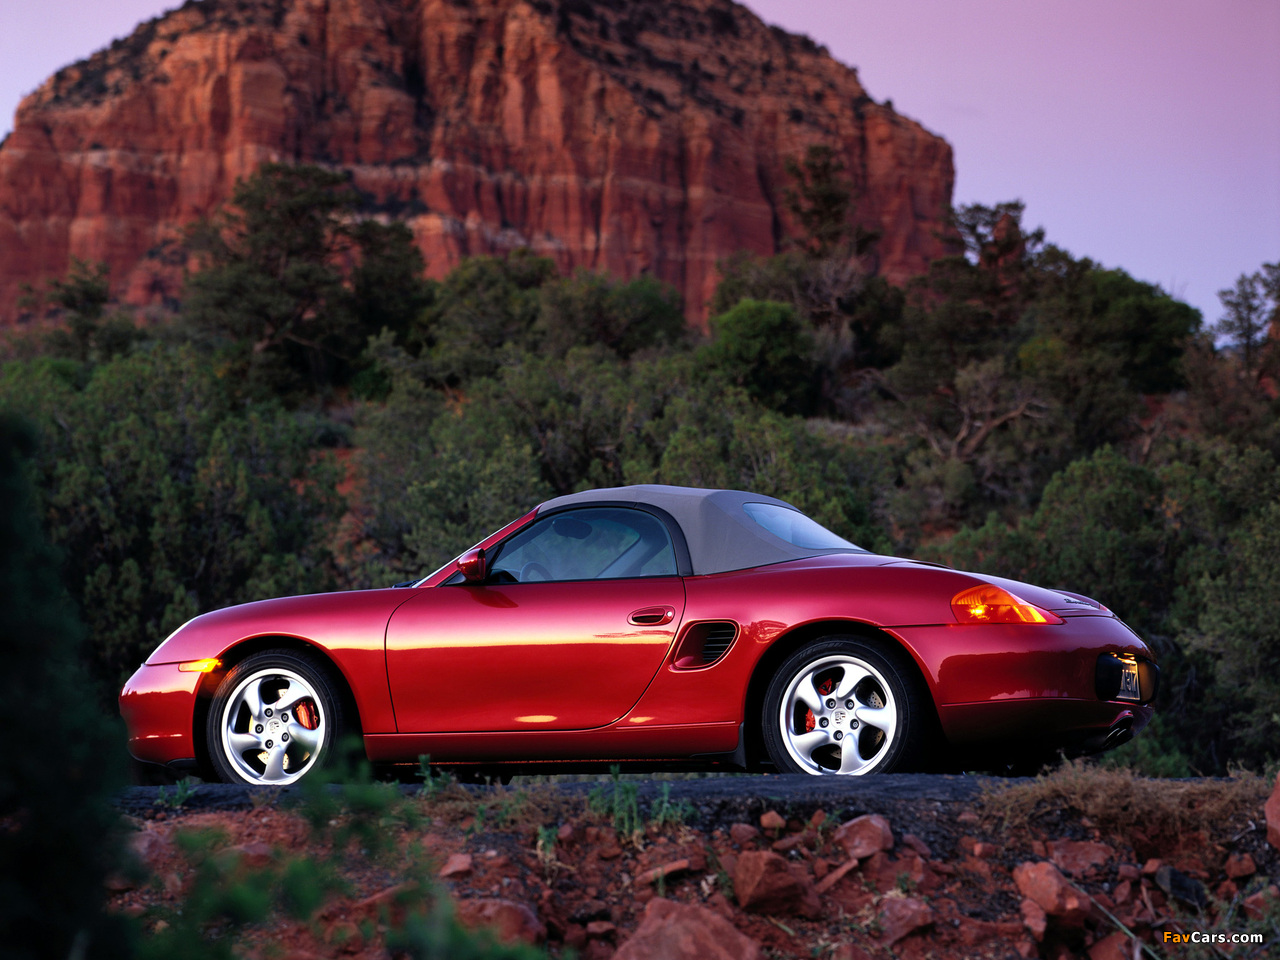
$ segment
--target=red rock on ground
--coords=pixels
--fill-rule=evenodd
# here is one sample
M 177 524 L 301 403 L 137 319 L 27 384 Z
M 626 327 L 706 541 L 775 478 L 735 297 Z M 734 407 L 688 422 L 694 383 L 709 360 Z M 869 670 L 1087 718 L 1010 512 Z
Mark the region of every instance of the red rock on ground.
M 1249 853 L 1243 854 L 1232 854 L 1225 863 L 1224 869 L 1225 875 L 1233 880 L 1253 875 L 1257 870 L 1255 862 Z
M 833 842 L 844 847 L 850 857 L 858 859 L 869 856 L 879 851 L 890 851 L 893 846 L 893 834 L 889 823 L 882 815 L 870 814 L 858 817 L 843 824 L 835 831 L 832 838 Z
M 730 828 L 730 836 L 733 842 L 741 846 L 745 846 L 754 840 L 759 836 L 759 830 L 755 827 L 746 823 L 735 823 Z
M 831 888 L 837 883 L 847 874 L 858 866 L 858 860 L 852 859 L 834 870 L 827 873 L 820 879 L 816 886 L 816 890 L 819 894 L 824 893 Z
M 786 859 L 771 851 L 750 851 L 738 856 L 733 876 L 734 890 L 739 905 L 745 910 L 760 913 L 792 913 L 814 918 L 822 914 L 817 894 L 812 885 L 792 872 Z
M 157 871 L 164 862 L 175 855 L 176 849 L 171 838 L 171 830 L 163 827 L 157 829 L 148 823 L 144 829 L 130 837 L 128 844 L 133 853 L 151 870 Z
M 1267 826 L 1267 838 L 1272 847 L 1280 852 L 1280 775 L 1278 775 L 1275 787 L 1272 794 L 1266 803 L 1264 809 Z
M 1035 901 L 1031 899 L 1024 899 L 1021 903 L 1020 909 L 1025 926 L 1037 942 L 1042 941 L 1047 927 L 1047 916 L 1043 908 Z
M 471 872 L 473 860 L 471 855 L 466 853 L 455 853 L 450 856 L 438 873 L 439 878 L 447 878 L 452 876 L 463 875 Z
M 471 929 L 483 927 L 492 929 L 497 939 L 504 943 L 521 942 L 536 944 L 545 939 L 546 931 L 529 906 L 509 900 L 484 898 L 480 899 L 463 899 L 456 902 L 455 909 L 458 920 L 464 926 Z
M 1088 955 L 1091 960 L 1131 960 L 1132 954 L 1130 938 L 1124 933 L 1117 931 L 1101 939 L 1090 948 Z
M 962 916 L 956 919 L 955 935 L 958 942 L 971 946 L 986 943 L 992 940 L 1013 940 L 1024 934 L 1024 924 L 1016 922 L 994 922 Z
M 1057 918 L 1068 925 L 1075 925 L 1083 922 L 1090 912 L 1090 905 L 1087 897 L 1068 883 L 1056 866 L 1047 862 L 1024 862 L 1014 869 L 1013 878 L 1022 896 L 1035 902 L 1049 915 Z
M 928 876 L 920 858 L 913 856 L 900 861 L 894 859 L 887 853 L 880 851 L 861 862 L 861 872 L 864 879 L 882 893 L 887 893 L 898 887 L 901 877 L 905 877 L 918 886 L 924 885 Z M 986 869 L 985 862 L 970 860 Z
M 1047 847 L 1050 858 L 1057 867 L 1065 873 L 1075 876 L 1082 876 L 1091 869 L 1103 866 L 1116 855 L 1114 849 L 1105 844 L 1088 841 L 1059 840 L 1049 843 Z
M 273 848 L 268 844 L 254 841 L 235 845 L 227 848 L 224 852 L 238 857 L 242 865 L 251 869 L 261 869 L 271 864 L 276 857 Z
M 1280 897 L 1280 889 L 1273 885 L 1250 896 L 1243 901 L 1243 908 L 1245 915 L 1251 919 L 1260 919 L 1270 910 L 1275 908 Z
M 654 898 L 646 907 L 641 923 L 635 932 L 614 954 L 614 960 L 759 960 L 760 949 L 757 943 L 741 933 L 720 915 L 702 907 L 677 903 L 663 898 Z
M 914 898 L 891 897 L 886 899 L 881 908 L 879 918 L 883 943 L 890 946 L 919 929 L 932 923 L 934 918 L 932 909 L 926 904 Z
M 811 831 L 807 830 L 801 833 L 791 834 L 779 839 L 770 845 L 774 852 L 785 853 L 791 850 L 816 846 L 816 837 Z
M 922 840 L 914 834 L 907 833 L 902 838 L 903 844 L 913 850 L 925 859 L 929 859 L 933 856 L 931 848 Z
M 777 811 L 769 810 L 760 816 L 760 825 L 763 830 L 780 830 L 784 829 L 786 825 L 786 821 Z
M 354 954 L 360 952 L 364 946 L 364 938 L 358 926 L 350 920 L 340 920 L 330 924 L 325 933 L 324 939 L 326 943 L 337 947 L 344 953 Z
M 665 878 L 673 874 L 690 870 L 690 861 L 686 858 L 677 860 L 672 861 L 644 872 L 636 877 L 635 884 L 639 886 L 647 885 L 654 882 L 661 877 Z

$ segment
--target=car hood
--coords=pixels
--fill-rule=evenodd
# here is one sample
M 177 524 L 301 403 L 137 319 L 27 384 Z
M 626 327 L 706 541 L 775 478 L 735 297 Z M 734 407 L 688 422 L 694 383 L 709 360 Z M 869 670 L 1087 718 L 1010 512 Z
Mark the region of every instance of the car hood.
M 265 636 L 296 638 L 325 648 L 346 647 L 377 647 L 381 645 L 387 621 L 395 608 L 414 596 L 414 591 L 402 589 L 376 589 L 267 599 L 214 610 L 193 618 L 173 633 L 146 659 L 148 664 L 170 663 L 219 656 L 228 648 L 246 639 Z

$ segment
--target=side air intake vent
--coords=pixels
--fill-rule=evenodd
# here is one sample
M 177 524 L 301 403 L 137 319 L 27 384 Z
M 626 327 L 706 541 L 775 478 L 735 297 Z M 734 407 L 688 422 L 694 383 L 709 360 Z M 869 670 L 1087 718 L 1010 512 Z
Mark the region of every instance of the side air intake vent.
M 732 645 L 737 633 L 737 624 L 730 621 L 709 621 L 692 624 L 687 628 L 681 641 L 673 665 L 678 669 L 695 669 L 711 665 L 721 659 Z
M 723 656 L 732 643 L 736 635 L 736 625 L 730 622 L 717 622 L 704 625 L 707 629 L 706 635 L 702 647 L 702 656 L 704 664 L 711 664 Z

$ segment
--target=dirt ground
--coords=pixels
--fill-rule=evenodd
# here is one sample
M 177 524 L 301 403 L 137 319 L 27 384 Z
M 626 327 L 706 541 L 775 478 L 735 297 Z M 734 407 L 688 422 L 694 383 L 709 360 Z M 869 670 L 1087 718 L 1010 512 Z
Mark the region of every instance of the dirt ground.
M 1280 956 L 1280 855 L 1268 840 L 1269 784 L 1257 778 L 1228 781 L 1149 781 L 1073 766 L 1046 778 L 1004 784 L 943 777 L 883 778 L 853 787 L 782 777 L 466 787 L 457 785 L 332 787 L 306 796 L 205 787 L 188 790 L 136 788 L 121 800 L 134 866 L 112 879 L 110 908 L 132 917 L 154 938 L 199 919 L 191 903 L 233 902 L 256 891 L 269 910 L 206 909 L 200 932 L 205 939 L 224 939 L 240 957 L 300 960 L 316 957 L 387 958 L 408 951 L 398 933 L 413 909 L 440 910 L 447 903 L 464 927 L 487 927 L 503 942 L 533 944 L 551 956 L 608 957 L 699 956 L 702 936 L 723 956 L 867 958 L 1137 957 Z M 1261 934 L 1259 943 L 1177 943 L 1171 936 Z

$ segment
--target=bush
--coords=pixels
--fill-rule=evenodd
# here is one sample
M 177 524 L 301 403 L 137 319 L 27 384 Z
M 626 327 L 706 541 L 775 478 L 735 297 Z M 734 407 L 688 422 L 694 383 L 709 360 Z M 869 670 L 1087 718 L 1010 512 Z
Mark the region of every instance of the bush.
M 110 792 L 122 781 L 123 737 L 120 725 L 98 713 L 88 677 L 80 662 L 83 629 L 75 618 L 59 580 L 57 558 L 39 530 L 28 474 L 35 433 L 7 415 L 0 416 L 0 623 L 0 651 L 5 665 L 0 677 L 0 815 L 0 935 L 6 956 L 16 959 L 75 956 L 101 958 L 127 955 L 127 936 L 100 912 L 104 878 L 113 865 L 117 819 L 107 803 Z
M 680 297 L 675 289 L 645 274 L 629 281 L 618 281 L 605 275 L 580 270 L 571 278 L 550 282 L 543 287 L 537 330 L 542 355 L 562 356 L 575 346 L 602 345 L 625 360 L 642 349 L 679 344 L 686 338 L 687 330 Z
M 1012 528 L 993 516 L 982 528 L 962 531 L 944 548 L 948 561 L 961 568 L 977 569 L 1049 586 L 1072 590 L 1097 598 L 1130 620 L 1150 625 L 1163 610 L 1168 579 L 1168 549 L 1160 511 L 1162 502 L 1160 483 L 1153 470 L 1133 464 L 1109 447 L 1075 463 L 1050 481 L 1035 512 Z
M 39 425 L 44 440 L 36 466 L 51 539 L 66 551 L 68 586 L 84 613 L 92 642 L 91 652 L 107 698 L 153 647 L 190 617 L 215 607 L 282 594 L 313 592 L 335 585 L 328 539 L 344 505 L 336 494 L 337 470 L 315 451 L 319 426 L 273 406 L 234 408 L 220 379 L 191 349 L 155 349 L 75 371 L 74 381 L 85 380 L 82 388 L 67 382 L 69 370 L 43 360 L 7 366 L 0 377 L 0 404 L 24 411 Z
M 819 383 L 812 360 L 814 338 L 802 325 L 793 308 L 782 303 L 744 299 L 731 309 L 712 320 L 713 342 L 700 350 L 700 360 L 714 374 L 739 387 L 765 407 L 787 414 L 804 414 L 813 412 Z
M 1272 502 L 1232 535 L 1227 547 L 1224 573 L 1203 580 L 1204 608 L 1199 623 L 1202 632 L 1194 644 L 1216 657 L 1219 685 L 1233 693 L 1238 701 L 1231 720 L 1232 730 L 1244 751 L 1254 761 L 1280 759 L 1280 680 L 1275 667 L 1280 661 L 1280 592 L 1275 588 L 1280 579 L 1280 502 Z

